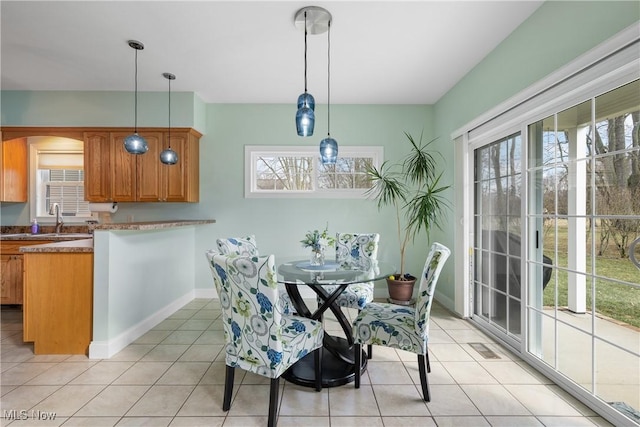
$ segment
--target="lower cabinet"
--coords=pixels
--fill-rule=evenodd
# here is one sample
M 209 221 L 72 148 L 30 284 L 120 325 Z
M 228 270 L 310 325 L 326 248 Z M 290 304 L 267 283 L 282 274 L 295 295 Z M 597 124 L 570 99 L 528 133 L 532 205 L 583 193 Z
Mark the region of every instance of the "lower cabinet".
M 24 256 L 24 295 L 23 314 L 24 342 L 34 342 L 34 354 L 87 354 L 92 337 L 93 299 L 93 253 L 27 252 Z
M 22 255 L 6 254 L 2 254 L 0 258 L 1 284 L 0 291 L 0 304 L 22 304 L 22 284 L 23 262 Z
M 23 304 L 23 253 L 19 252 L 19 247 L 51 243 L 51 241 L 45 240 L 24 240 L 20 241 L 14 240 L 9 241 L 5 240 L 0 241 L 0 276 L 1 280 L 0 295 L 0 304 L 12 304 L 19 305 Z

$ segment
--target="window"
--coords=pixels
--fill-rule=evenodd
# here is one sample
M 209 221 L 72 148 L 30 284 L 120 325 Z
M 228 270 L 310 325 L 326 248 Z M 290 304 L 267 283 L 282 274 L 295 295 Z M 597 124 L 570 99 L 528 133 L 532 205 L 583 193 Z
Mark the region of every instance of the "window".
M 317 147 L 305 146 L 245 146 L 245 198 L 266 197 L 292 197 L 331 198 L 364 198 L 364 192 L 371 187 L 365 170 L 369 164 L 379 167 L 383 157 L 383 147 L 349 146 L 340 147 L 340 154 L 335 165 L 323 165 L 320 160 Z
M 51 206 L 55 203 L 59 204 L 61 213 L 66 223 L 83 222 L 92 216 L 89 210 L 89 202 L 84 199 L 84 169 L 83 146 L 82 142 L 64 138 L 29 137 L 32 176 L 31 195 L 31 218 L 37 218 L 38 222 L 49 223 L 55 221 L 54 216 L 49 214 Z

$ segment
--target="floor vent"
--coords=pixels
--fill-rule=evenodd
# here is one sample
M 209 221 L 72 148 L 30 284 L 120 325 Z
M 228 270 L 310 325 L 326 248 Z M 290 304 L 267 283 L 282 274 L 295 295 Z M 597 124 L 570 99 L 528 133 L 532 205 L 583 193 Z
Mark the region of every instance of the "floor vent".
M 470 346 L 480 354 L 483 358 L 488 359 L 500 359 L 500 357 L 483 343 L 469 343 Z

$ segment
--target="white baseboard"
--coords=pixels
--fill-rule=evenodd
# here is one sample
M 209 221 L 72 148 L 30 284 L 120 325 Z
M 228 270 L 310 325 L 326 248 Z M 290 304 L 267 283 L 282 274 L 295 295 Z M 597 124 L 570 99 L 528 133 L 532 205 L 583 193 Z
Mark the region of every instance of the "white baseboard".
M 218 296 L 216 290 L 212 288 L 210 289 L 200 288 L 196 288 L 194 291 L 194 298 L 199 299 L 218 299 Z
M 89 348 L 89 359 L 109 359 L 144 334 L 195 298 L 197 293 L 193 290 L 162 308 L 135 325 L 131 327 L 116 337 L 107 341 L 91 341 Z M 209 291 L 204 289 L 201 291 Z M 205 298 L 199 296 L 197 298 Z
M 443 306 L 448 310 L 454 313 L 456 313 L 455 306 L 455 301 L 449 297 L 446 296 L 436 290 L 435 295 L 434 293 L 434 298 L 439 304 Z

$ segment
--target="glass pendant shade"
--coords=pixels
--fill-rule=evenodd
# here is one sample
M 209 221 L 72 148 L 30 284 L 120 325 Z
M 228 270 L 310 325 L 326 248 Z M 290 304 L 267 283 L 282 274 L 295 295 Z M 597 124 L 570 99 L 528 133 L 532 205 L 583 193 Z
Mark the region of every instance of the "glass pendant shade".
M 307 107 L 311 109 L 311 110 L 315 110 L 315 101 L 314 96 L 307 92 L 303 92 L 298 98 L 297 105 L 298 110 L 303 107 Z
M 178 161 L 178 156 L 176 152 L 174 151 L 169 147 L 161 152 L 160 157 L 161 162 L 164 164 L 169 165 L 173 165 L 177 163 Z
M 149 147 L 146 140 L 142 137 L 136 133 L 127 136 L 124 140 L 124 146 L 127 152 L 131 154 L 143 154 L 147 152 Z
M 296 114 L 296 122 L 297 134 L 300 136 L 312 136 L 313 134 L 315 122 L 315 113 L 311 108 L 302 106 L 304 107 L 299 108 Z
M 320 148 L 319 148 L 322 164 L 335 164 L 337 159 L 338 153 L 338 146 L 337 141 L 329 136 L 324 139 L 320 142 Z

